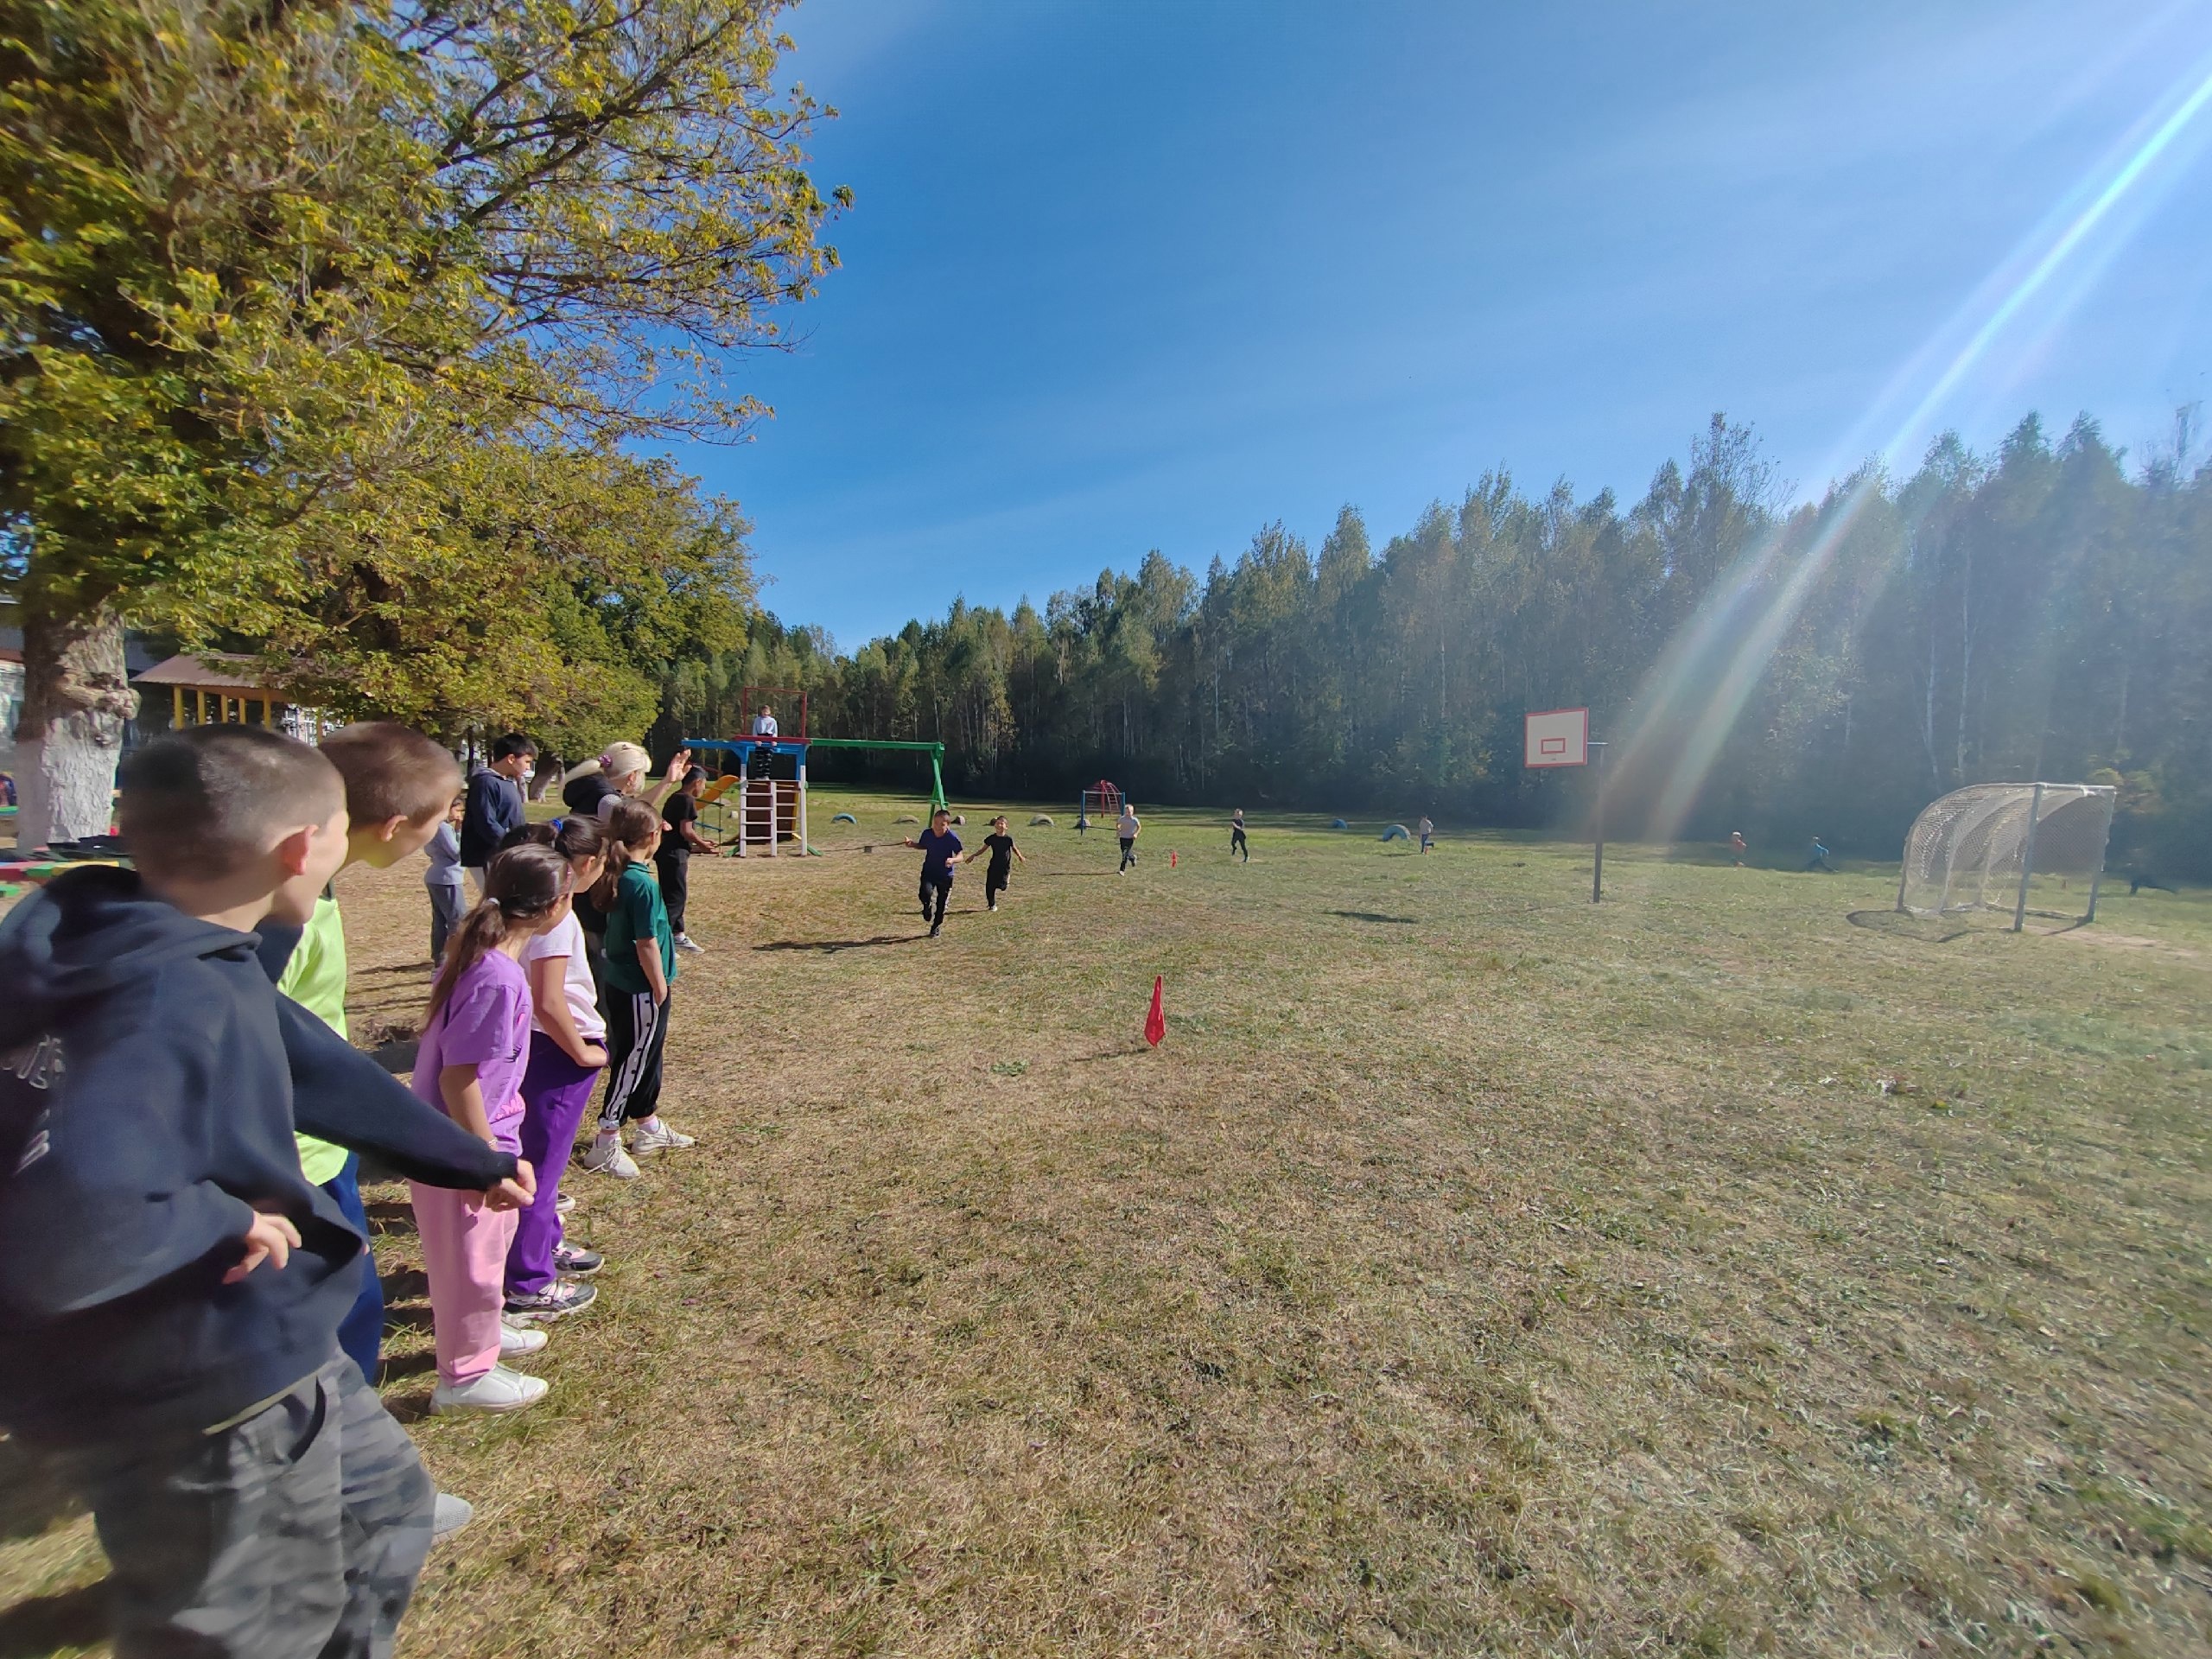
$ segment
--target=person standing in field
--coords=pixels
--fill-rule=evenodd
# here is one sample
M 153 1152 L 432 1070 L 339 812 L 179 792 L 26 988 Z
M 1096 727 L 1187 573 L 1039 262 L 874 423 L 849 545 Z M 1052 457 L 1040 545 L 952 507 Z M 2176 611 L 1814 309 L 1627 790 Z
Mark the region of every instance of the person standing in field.
M 660 842 L 660 815 L 642 801 L 623 800 L 610 809 L 606 826 L 606 866 L 593 897 L 607 920 L 603 937 L 608 1080 L 594 1140 L 582 1161 L 588 1170 L 629 1180 L 640 1173 L 632 1154 L 684 1148 L 695 1140 L 664 1122 L 658 1112 L 677 960 L 673 935 L 657 881 L 647 873 Z M 632 1137 L 626 1152 L 620 1140 L 626 1123 Z
M 656 868 L 676 947 L 688 953 L 699 953 L 704 949 L 690 938 L 686 931 L 689 887 L 689 860 L 694 850 L 711 855 L 715 845 L 696 829 L 698 801 L 706 779 L 703 767 L 692 767 L 676 790 L 661 806 L 663 836 L 655 857 Z
M 1825 873 L 1835 873 L 1829 862 L 1830 852 L 1816 835 L 1811 841 L 1809 859 L 1804 869 L 1808 873 L 1816 870 Z
M 1249 863 L 1249 854 L 1244 810 L 1241 806 L 1234 810 L 1230 820 L 1231 836 L 1230 851 L 1232 857 L 1242 855 L 1243 861 Z
M 459 836 L 460 861 L 474 883 L 478 896 L 482 895 L 485 868 L 506 836 L 526 821 L 525 804 L 518 782 L 533 771 L 537 747 L 530 738 L 511 732 L 493 741 L 490 761 L 468 780 L 462 823 Z
M 466 911 L 457 835 L 465 813 L 466 794 L 455 796 L 443 821 L 425 847 L 427 867 L 423 879 L 431 909 L 431 961 L 434 966 L 442 961 L 447 942 Z
M 991 819 L 992 834 L 985 838 L 983 848 L 968 856 L 969 862 L 988 851 L 991 859 L 986 873 L 987 910 L 995 912 L 998 907 L 997 898 L 1009 885 L 1011 861 L 1019 860 L 1026 866 L 1026 857 L 1021 854 L 1010 834 L 1009 820 L 1001 814 Z
M 1748 852 L 1747 842 L 1741 830 L 1734 830 L 1729 837 L 1728 847 L 1735 868 L 1743 868 L 1745 859 Z
M 939 937 L 954 879 L 953 865 L 963 849 L 963 842 L 950 827 L 950 810 L 940 806 L 932 813 L 930 827 L 918 837 L 905 838 L 904 846 L 925 852 L 919 885 L 920 906 L 924 918 L 931 922 L 930 937 Z
M 531 997 L 521 956 L 531 939 L 550 929 L 569 914 L 572 884 L 568 862 L 553 849 L 525 842 L 495 855 L 486 871 L 485 895 L 463 919 L 433 988 L 410 1086 L 418 1097 L 488 1145 L 519 1158 L 523 1080 L 529 1058 Z M 438 1378 L 430 1400 L 433 1413 L 516 1411 L 544 1396 L 550 1384 L 504 1364 L 507 1351 L 543 1347 L 542 1336 L 512 1339 L 502 1322 L 507 1255 L 518 1224 L 516 1209 L 488 1207 L 479 1194 L 452 1191 L 410 1182 L 410 1198 L 429 1282 Z
M 1434 825 L 1431 818 L 1425 815 L 1419 820 L 1418 830 L 1421 853 L 1426 855 L 1433 849 Z
M 679 748 L 671 760 L 666 775 L 657 784 L 646 786 L 651 757 L 639 744 L 617 741 L 595 759 L 583 762 L 563 775 L 562 800 L 569 810 L 606 823 L 615 802 L 632 796 L 657 809 L 678 785 L 689 767 L 690 750 Z
M 1131 804 L 1126 802 L 1117 824 L 1117 832 L 1121 851 L 1121 861 L 1116 873 L 1123 873 L 1137 862 L 1135 849 L 1136 842 L 1141 830 L 1141 823 Z
M 579 1280 L 603 1265 L 599 1253 L 565 1242 L 559 1185 L 606 1060 L 606 1024 L 599 1007 L 583 931 L 572 907 L 551 928 L 530 938 L 520 958 L 531 991 L 531 1013 L 529 1056 L 520 1086 L 524 1113 L 518 1134 L 523 1155 L 543 1175 L 531 1204 L 521 1210 L 506 1258 L 505 1313 L 510 1319 L 539 1323 L 582 1311 L 592 1304 L 596 1291 Z M 605 837 L 597 821 L 572 816 L 560 823 L 530 825 L 515 837 L 549 846 L 568 862 L 572 895 L 587 892 L 605 873 Z

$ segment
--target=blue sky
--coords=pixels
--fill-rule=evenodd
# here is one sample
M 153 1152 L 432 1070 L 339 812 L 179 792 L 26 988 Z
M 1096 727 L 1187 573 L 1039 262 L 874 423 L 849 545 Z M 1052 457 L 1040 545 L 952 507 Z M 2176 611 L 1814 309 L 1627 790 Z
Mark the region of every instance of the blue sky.
M 2101 207 L 2096 194 L 2212 67 L 2212 4 L 1675 5 L 1116 0 L 809 0 L 790 16 L 792 74 L 843 113 L 813 143 L 818 181 L 853 186 L 857 204 L 831 232 L 846 263 L 798 312 L 799 349 L 740 364 L 736 378 L 776 407 L 747 445 L 685 447 L 677 458 L 747 511 L 767 605 L 791 621 L 822 623 L 848 649 L 953 600 L 1011 606 L 1135 563 L 1152 547 L 1198 570 L 1276 518 L 1317 543 L 1344 502 L 1361 507 L 1377 544 L 1498 464 L 1534 491 L 1560 479 L 1634 498 L 1717 409 L 1757 425 L 1783 476 L 1807 491 L 1878 450 L 1912 459 L 1940 425 L 1987 446 L 2031 408 L 2058 429 L 2085 410 L 2138 454 L 2166 436 L 2176 404 L 2212 397 L 2212 197 L 2203 159 L 2212 107 L 2199 110 Z M 2070 226 L 2077 238 L 2024 284 Z

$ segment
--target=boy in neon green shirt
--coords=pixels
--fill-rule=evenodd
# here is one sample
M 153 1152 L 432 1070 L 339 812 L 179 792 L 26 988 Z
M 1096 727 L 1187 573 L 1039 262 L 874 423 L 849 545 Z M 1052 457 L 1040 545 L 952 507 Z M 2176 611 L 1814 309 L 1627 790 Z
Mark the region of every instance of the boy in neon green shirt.
M 460 768 L 449 753 L 423 734 L 390 722 L 361 722 L 332 734 L 319 746 L 345 781 L 350 823 L 346 862 L 384 869 L 420 851 L 437 831 L 460 782 Z M 346 955 L 342 918 L 333 893 L 326 887 L 306 925 L 296 936 L 286 930 L 264 929 L 262 959 L 273 970 L 282 965 L 276 988 L 346 1037 Z M 302 1173 L 326 1191 L 356 1227 L 367 1235 L 355 1154 L 311 1135 L 296 1135 Z M 379 1367 L 384 1305 L 380 1282 L 374 1270 L 364 1274 L 360 1296 L 339 1328 L 340 1345 L 373 1385 Z

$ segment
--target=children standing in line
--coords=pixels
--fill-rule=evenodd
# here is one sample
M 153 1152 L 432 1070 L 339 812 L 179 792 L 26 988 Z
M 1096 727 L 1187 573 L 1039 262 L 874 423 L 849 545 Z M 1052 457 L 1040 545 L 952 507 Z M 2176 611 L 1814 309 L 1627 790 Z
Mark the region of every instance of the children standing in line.
M 987 868 L 985 888 L 988 911 L 996 912 L 998 894 L 1007 890 L 1010 877 L 1011 861 L 1018 860 L 1026 866 L 1026 857 L 1020 853 L 1010 834 L 1008 818 L 1003 814 L 991 819 L 992 833 L 985 838 L 983 848 L 968 856 L 965 861 L 970 862 L 988 850 L 991 861 Z
M 1142 827 L 1132 804 L 1125 803 L 1117 827 L 1121 852 L 1121 861 L 1117 873 L 1122 873 L 1136 864 L 1135 843 Z
M 531 938 L 521 957 L 532 1004 L 529 1061 L 521 1084 L 523 1116 L 519 1135 L 523 1156 L 543 1174 L 532 1203 L 521 1212 L 506 1261 L 505 1310 L 511 1318 L 537 1322 L 582 1311 L 594 1300 L 595 1288 L 572 1277 L 596 1272 L 602 1263 L 598 1253 L 566 1244 L 559 1213 L 560 1182 L 606 1059 L 606 1024 L 599 1011 L 582 930 L 572 906 L 552 928 Z M 510 844 L 525 838 L 550 847 L 567 861 L 574 893 L 583 893 L 600 880 L 605 867 L 605 839 L 596 821 L 571 817 L 558 826 L 529 825 Z
M 534 771 L 537 745 L 521 734 L 509 733 L 493 741 L 490 762 L 470 778 L 459 843 L 461 865 L 474 880 L 479 897 L 482 895 L 485 868 L 507 836 L 526 822 L 525 803 L 518 784 Z
M 1419 821 L 1417 828 L 1420 840 L 1420 852 L 1425 855 L 1433 849 L 1434 826 L 1432 818 L 1425 815 Z
M 661 892 L 677 950 L 697 954 L 704 949 L 690 938 L 686 931 L 690 857 L 695 850 L 712 855 L 715 845 L 697 830 L 698 801 L 705 783 L 705 768 L 693 766 L 660 808 L 664 834 L 654 859 Z
M 695 1141 L 664 1122 L 658 1112 L 674 979 L 677 972 L 673 934 L 658 886 L 648 871 L 661 837 L 658 810 L 640 801 L 625 799 L 607 810 L 607 867 L 592 895 L 606 918 L 604 974 L 608 1027 L 608 1083 L 593 1143 L 583 1160 L 586 1169 L 629 1180 L 640 1173 L 631 1154 L 690 1147 Z M 621 1133 L 626 1122 L 632 1126 L 629 1151 L 623 1148 Z
M 519 958 L 529 943 L 567 915 L 570 892 L 569 863 L 552 848 L 524 843 L 495 855 L 486 868 L 485 897 L 465 916 L 435 984 L 413 1077 L 414 1092 L 487 1143 L 518 1154 L 531 1013 L 530 988 Z M 490 1211 L 477 1195 L 410 1183 L 412 1202 L 429 1283 L 438 1376 L 431 1402 L 433 1411 L 515 1411 L 544 1396 L 550 1384 L 502 1364 L 505 1267 L 518 1221 L 515 1212 Z
M 952 887 L 954 874 L 953 864 L 963 849 L 963 842 L 950 827 L 950 810 L 940 806 L 932 812 L 930 827 L 918 836 L 904 838 L 903 845 L 925 853 L 918 892 L 922 917 L 930 922 L 930 937 L 940 936 L 944 916 Z
M 431 962 L 434 967 L 442 961 L 447 941 L 467 908 L 464 894 L 457 836 L 465 813 L 466 794 L 456 794 L 445 817 L 425 848 L 428 863 L 423 880 L 431 908 Z
M 0 1427 L 46 1450 L 92 1510 L 111 1571 L 111 1633 L 118 1653 L 388 1654 L 431 1541 L 434 1490 L 407 1438 L 335 1338 L 364 1267 L 362 1238 L 301 1169 L 294 1118 L 341 1133 L 293 1090 L 284 1016 L 249 931 L 265 918 L 299 928 L 348 852 L 344 783 L 327 760 L 303 744 L 257 727 L 194 727 L 137 749 L 123 761 L 119 818 L 136 868 L 72 870 L 16 906 L 0 925 L 0 1258 L 9 1264 L 0 1326 Z
M 1231 832 L 1231 854 L 1233 857 L 1241 854 L 1243 861 L 1249 863 L 1249 855 L 1244 810 L 1240 807 L 1234 810 L 1230 822 Z

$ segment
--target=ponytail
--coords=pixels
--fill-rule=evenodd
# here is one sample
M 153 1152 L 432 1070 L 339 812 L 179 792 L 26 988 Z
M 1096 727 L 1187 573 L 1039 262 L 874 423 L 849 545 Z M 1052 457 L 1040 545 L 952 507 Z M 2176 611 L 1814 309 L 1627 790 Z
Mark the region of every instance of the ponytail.
M 636 800 L 625 798 L 614 804 L 608 814 L 605 828 L 606 868 L 591 893 L 593 903 L 603 911 L 611 910 L 623 873 L 635 859 L 632 850 L 651 840 L 661 822 L 657 810 Z
M 509 833 L 500 842 L 500 850 L 528 843 L 555 849 L 565 860 L 601 856 L 605 849 L 606 836 L 600 824 L 592 819 L 573 815 L 555 822 L 527 823 Z
M 435 1021 L 445 1007 L 458 980 L 515 932 L 543 918 L 570 893 L 570 872 L 566 860 L 552 847 L 533 841 L 511 846 L 495 855 L 486 869 L 485 897 L 466 914 L 449 938 L 443 963 L 433 987 L 425 1023 Z

